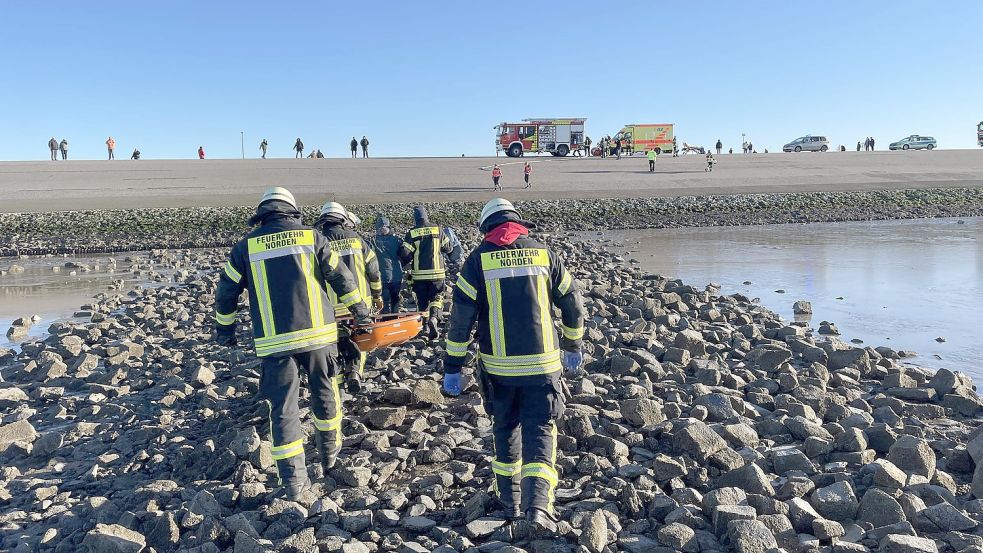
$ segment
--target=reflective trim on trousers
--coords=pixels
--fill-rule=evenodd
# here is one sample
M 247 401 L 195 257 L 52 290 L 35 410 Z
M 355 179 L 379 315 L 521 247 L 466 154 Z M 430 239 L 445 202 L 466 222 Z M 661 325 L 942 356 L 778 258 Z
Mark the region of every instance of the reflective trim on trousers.
M 271 447 L 272 458 L 275 460 L 281 460 L 296 456 L 304 452 L 303 443 L 303 439 L 301 439 L 284 445 Z
M 215 315 L 215 319 L 218 324 L 226 326 L 234 324 L 236 321 L 236 311 L 226 314 L 220 313 L 216 311 Z

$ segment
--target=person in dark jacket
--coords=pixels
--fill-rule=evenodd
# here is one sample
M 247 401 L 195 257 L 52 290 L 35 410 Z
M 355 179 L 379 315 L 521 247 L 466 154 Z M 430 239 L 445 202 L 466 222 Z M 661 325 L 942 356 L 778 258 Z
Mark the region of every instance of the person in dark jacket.
M 581 351 L 585 313 L 577 283 L 557 255 L 528 235 L 534 225 L 521 219 L 511 202 L 497 197 L 487 203 L 482 211 L 479 227 L 485 238 L 467 258 L 457 280 L 445 347 L 443 390 L 451 396 L 461 394 L 461 373 L 477 323 L 478 377 L 486 410 L 493 418 L 494 459 L 492 466 L 498 499 L 508 518 L 524 516 L 536 529 L 556 532 L 552 501 L 559 477 L 556 466 L 557 444 L 557 419 L 562 416 L 564 405 L 560 370 L 577 374 L 583 362 Z M 552 317 L 554 307 L 562 313 L 559 333 Z
M 352 139 L 350 143 L 350 147 L 352 156 L 353 159 L 358 157 L 357 156 L 358 146 L 358 142 L 355 137 L 352 137 Z
M 295 142 L 293 149 L 296 151 L 295 158 L 303 158 L 304 145 L 300 138 L 298 137 Z
M 361 297 L 366 298 L 371 297 L 373 306 L 378 312 L 383 309 L 382 288 L 379 266 L 375 252 L 354 229 L 353 218 L 340 203 L 329 201 L 324 204 L 319 217 L 314 226 L 326 239 L 331 250 L 336 253 L 355 278 Z M 366 354 L 360 351 L 343 331 L 339 337 L 339 351 L 343 366 L 342 374 L 350 392 L 356 393 L 361 390 L 360 379 L 366 360 Z M 328 296 L 334 305 L 336 318 L 350 315 L 349 310 L 333 291 L 328 290 Z
M 719 139 L 718 139 L 715 146 L 717 154 L 720 155 L 722 152 L 723 145 L 721 140 Z
M 62 139 L 59 145 L 60 153 L 61 151 L 62 160 L 67 160 L 68 150 L 69 144 L 67 139 Z
M 403 244 L 402 240 L 394 235 L 389 219 L 381 215 L 376 218 L 375 226 L 376 232 L 374 247 L 378 259 L 382 283 L 382 296 L 384 303 L 384 313 L 398 313 L 400 309 L 400 296 L 402 288 L 403 272 L 399 257 L 399 252 Z
M 438 226 L 430 223 L 426 210 L 423 206 L 415 206 L 414 211 L 415 226 L 406 235 L 399 253 L 401 262 L 407 267 L 409 276 L 412 280 L 412 289 L 416 298 L 417 308 L 427 319 L 428 333 L 433 339 L 438 338 L 443 314 L 443 293 L 446 276 L 446 271 L 443 255 L 451 253 L 451 247 L 449 241 Z
M 275 186 L 265 192 L 249 225 L 258 225 L 232 248 L 228 261 L 220 274 L 215 299 L 216 341 L 225 346 L 236 346 L 236 313 L 240 292 L 247 290 L 256 354 L 262 361 L 258 395 L 269 404 L 271 451 L 281 483 L 289 500 L 300 499 L 310 487 L 304 450 L 305 436 L 301 426 L 299 404 L 300 369 L 306 372 L 311 393 L 311 408 L 321 462 L 325 472 L 334 465 L 342 445 L 341 427 L 343 414 L 337 379 L 338 371 L 337 326 L 335 322 L 333 304 L 326 293 L 328 289 L 352 312 L 359 325 L 369 324 L 371 320 L 352 274 L 320 233 L 301 224 L 301 214 L 291 192 Z
M 368 156 L 367 152 L 369 144 L 369 141 L 366 136 L 363 135 L 363 137 L 360 142 L 360 143 L 362 150 L 362 156 L 363 158 L 367 158 Z
M 59 144 L 56 138 L 52 137 L 49 141 L 48 145 L 49 147 L 52 162 L 57 160 L 57 155 Z

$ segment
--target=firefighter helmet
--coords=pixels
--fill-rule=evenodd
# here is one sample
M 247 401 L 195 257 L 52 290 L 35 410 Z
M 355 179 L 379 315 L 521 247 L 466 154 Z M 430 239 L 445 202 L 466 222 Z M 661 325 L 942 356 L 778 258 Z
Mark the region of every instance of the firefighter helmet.
M 261 205 L 266 202 L 276 200 L 286 202 L 296 209 L 297 205 L 293 195 L 289 190 L 281 187 L 269 187 L 264 193 L 259 203 Z
M 346 217 L 348 221 L 353 227 L 357 227 L 362 221 L 360 217 L 358 217 L 355 213 L 346 210 Z
M 505 211 L 517 212 L 515 208 L 511 202 L 502 198 L 494 198 L 485 204 L 481 212 L 479 223 L 479 227 L 483 226 L 485 223 L 492 215 Z
M 331 201 L 327 201 L 322 207 L 320 213 L 321 216 L 332 214 L 338 215 L 340 218 L 345 219 L 347 218 L 347 210 L 339 203 Z

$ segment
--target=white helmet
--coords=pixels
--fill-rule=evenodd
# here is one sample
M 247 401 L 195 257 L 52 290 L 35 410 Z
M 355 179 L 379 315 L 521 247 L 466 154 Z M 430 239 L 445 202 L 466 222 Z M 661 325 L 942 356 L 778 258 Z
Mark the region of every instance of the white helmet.
M 483 226 L 487 219 L 493 215 L 500 212 L 507 211 L 517 212 L 515 208 L 511 202 L 502 198 L 494 198 L 485 204 L 481 212 L 479 223 L 479 227 Z
M 259 203 L 260 205 L 268 201 L 277 200 L 286 202 L 296 209 L 297 205 L 292 193 L 286 189 L 281 187 L 269 187 L 264 193 Z
M 343 218 L 347 218 L 347 211 L 340 203 L 329 201 L 324 204 L 323 205 L 319 214 L 322 216 L 329 214 L 336 214 Z
M 346 217 L 347 219 L 353 227 L 357 227 L 362 221 L 355 213 L 346 210 Z

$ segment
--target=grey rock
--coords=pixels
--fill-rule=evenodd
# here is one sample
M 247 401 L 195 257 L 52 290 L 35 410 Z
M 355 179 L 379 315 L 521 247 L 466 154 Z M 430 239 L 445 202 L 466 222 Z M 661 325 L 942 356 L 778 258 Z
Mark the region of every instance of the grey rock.
M 737 553 L 765 553 L 778 547 L 775 537 L 767 527 L 762 522 L 755 520 L 735 520 L 730 523 L 727 530 L 728 535 Z
M 757 515 L 753 507 L 742 505 L 718 505 L 713 512 L 713 525 L 714 533 L 719 536 L 724 536 L 728 531 L 729 523 L 740 520 L 754 520 Z
M 597 509 L 590 514 L 586 521 L 581 534 L 577 542 L 592 553 L 601 553 L 607 544 L 608 540 L 608 532 L 606 519 L 603 510 Z
M 951 504 L 946 502 L 942 502 L 927 508 L 923 512 L 927 518 L 931 520 L 937 527 L 944 531 L 967 531 L 976 527 L 979 523 Z
M 376 407 L 371 410 L 368 415 L 368 425 L 376 429 L 381 430 L 393 429 L 403 424 L 405 419 L 407 410 L 404 406 L 394 408 L 386 407 Z
M 851 484 L 847 481 L 840 481 L 818 489 L 813 493 L 811 501 L 817 512 L 824 517 L 836 521 L 844 522 L 854 520 L 859 504 Z
M 934 474 L 936 466 L 936 457 L 934 452 L 925 440 L 909 435 L 901 435 L 888 452 L 887 459 L 903 471 L 910 473 L 919 474 L 930 479 Z
M 411 390 L 411 400 L 414 405 L 422 405 L 427 406 L 442 405 L 444 402 L 440 384 L 432 380 L 418 380 L 413 386 Z
M 938 549 L 934 541 L 930 539 L 906 535 L 894 534 L 886 535 L 880 542 L 878 550 L 882 553 L 938 553 Z
M 747 492 L 771 497 L 775 495 L 775 491 L 768 477 L 760 467 L 756 463 L 751 463 L 739 468 L 724 474 L 717 479 L 716 486 L 736 487 L 742 489 Z
M 861 499 L 857 515 L 858 519 L 872 524 L 875 528 L 901 522 L 906 520 L 902 507 L 892 496 L 877 488 L 869 488 Z
M 725 440 L 704 423 L 694 419 L 688 419 L 678 429 L 674 429 L 674 447 L 680 452 L 686 453 L 699 462 L 704 463 L 715 453 L 727 447 Z
M 82 545 L 86 546 L 90 553 L 139 553 L 146 545 L 145 537 L 141 534 L 118 524 L 96 524 L 95 528 L 89 531 L 82 540 Z
M 810 302 L 803 300 L 798 300 L 793 305 L 793 313 L 798 315 L 807 314 L 812 314 L 813 312 L 812 307 Z
M 631 424 L 638 427 L 650 426 L 665 420 L 662 410 L 662 404 L 656 400 L 645 398 L 636 398 L 626 400 L 621 402 L 620 410 L 623 417 Z
M 696 533 L 692 528 L 680 523 L 671 523 L 659 529 L 657 536 L 660 542 L 667 546 L 677 550 L 688 552 L 694 552 L 699 551 L 699 544 L 695 541 Z
M 891 462 L 885 459 L 878 459 L 871 463 L 877 467 L 874 473 L 874 482 L 876 486 L 892 489 L 900 489 L 904 487 L 907 481 L 907 476 L 904 472 Z
M 32 424 L 26 420 L 19 420 L 8 424 L 0 426 L 0 453 L 6 450 L 13 443 L 18 442 L 31 443 L 37 439 L 38 434 Z

